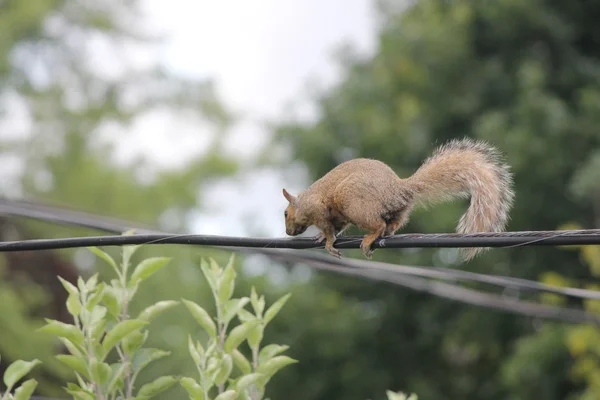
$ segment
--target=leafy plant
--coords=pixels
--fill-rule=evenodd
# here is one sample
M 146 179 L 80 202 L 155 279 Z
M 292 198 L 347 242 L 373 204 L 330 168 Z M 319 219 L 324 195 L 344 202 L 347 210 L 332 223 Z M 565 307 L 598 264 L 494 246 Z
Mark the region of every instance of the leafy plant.
M 265 310 L 265 296 L 259 296 L 253 286 L 249 297 L 233 298 L 236 276 L 232 256 L 227 265 L 223 269 L 212 259 L 201 261 L 201 268 L 212 292 L 216 307 L 216 318 L 211 317 L 205 309 L 192 301 L 183 299 L 185 305 L 209 338 L 205 346 L 189 337 L 189 351 L 198 371 L 198 379 L 187 377 L 181 378 L 180 383 L 187 391 L 192 400 L 228 400 L 232 399 L 255 400 L 263 399 L 266 384 L 282 368 L 298 361 L 281 354 L 289 348 L 284 345 L 271 344 L 261 347 L 264 330 L 289 299 L 290 294 L 284 295 Z M 240 351 L 240 346 L 246 341 L 251 353 L 250 360 Z M 248 311 L 245 307 L 250 302 L 253 312 Z M 239 373 L 233 378 L 234 365 Z M 237 318 L 239 324 L 233 327 L 232 322 Z M 211 397 L 216 391 L 216 397 Z
M 38 382 L 34 379 L 29 379 L 25 381 L 17 388 L 15 388 L 14 394 L 9 393 L 15 386 L 17 382 L 30 372 L 34 367 L 41 363 L 39 359 L 35 359 L 30 361 L 17 360 L 10 364 L 6 370 L 3 377 L 3 381 L 6 386 L 6 390 L 4 394 L 0 396 L 0 400 L 28 400 L 36 389 Z
M 401 392 L 393 392 L 388 390 L 386 393 L 387 395 L 387 399 L 390 400 L 418 400 L 418 398 L 416 394 L 412 394 L 409 396 Z
M 141 283 L 169 263 L 170 258 L 158 257 L 145 259 L 130 270 L 131 257 L 139 246 L 123 246 L 121 263 L 117 264 L 110 255 L 95 247 L 89 249 L 109 264 L 114 270 L 117 277 L 108 284 L 98 281 L 97 274 L 85 281 L 80 277 L 77 282 L 77 286 L 59 278 L 68 293 L 67 307 L 74 320 L 73 325 L 47 319 L 47 324 L 39 330 L 58 336 L 70 353 L 56 356 L 59 360 L 73 369 L 78 383 L 67 383 L 66 391 L 76 399 L 87 400 L 99 400 L 123 398 L 149 399 L 166 390 L 177 382 L 177 378 L 172 376 L 162 376 L 140 387 L 136 387 L 136 380 L 140 371 L 152 362 L 171 354 L 159 349 L 143 347 L 149 333 L 146 327 L 151 320 L 162 312 L 179 303 L 175 301 L 160 301 L 146 308 L 134 318 L 129 317 L 129 306 Z

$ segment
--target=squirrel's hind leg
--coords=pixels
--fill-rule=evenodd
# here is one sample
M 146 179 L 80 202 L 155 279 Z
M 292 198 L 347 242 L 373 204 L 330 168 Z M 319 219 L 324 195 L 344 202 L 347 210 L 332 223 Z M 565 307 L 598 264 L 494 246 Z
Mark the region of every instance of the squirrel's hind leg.
M 368 259 L 371 259 L 373 252 L 372 245 L 375 241 L 383 236 L 386 229 L 386 224 L 382 219 L 377 227 L 374 226 L 370 229 L 371 233 L 367 234 L 363 239 L 360 246 L 363 253 Z

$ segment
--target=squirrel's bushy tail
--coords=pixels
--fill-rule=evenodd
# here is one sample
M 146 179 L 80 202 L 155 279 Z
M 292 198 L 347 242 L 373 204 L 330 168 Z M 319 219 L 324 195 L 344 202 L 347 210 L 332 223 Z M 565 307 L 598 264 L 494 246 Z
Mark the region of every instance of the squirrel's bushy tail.
M 450 200 L 458 197 L 471 198 L 468 209 L 458 222 L 457 233 L 494 232 L 503 231 L 509 218 L 509 211 L 512 206 L 514 197 L 512 175 L 509 171 L 509 166 L 502 161 L 500 153 L 487 143 L 470 139 L 455 139 L 439 147 L 421 166 L 413 175 L 405 180 L 410 186 L 417 202 L 428 203 Z M 464 259 L 469 260 L 486 248 L 469 248 L 463 250 Z

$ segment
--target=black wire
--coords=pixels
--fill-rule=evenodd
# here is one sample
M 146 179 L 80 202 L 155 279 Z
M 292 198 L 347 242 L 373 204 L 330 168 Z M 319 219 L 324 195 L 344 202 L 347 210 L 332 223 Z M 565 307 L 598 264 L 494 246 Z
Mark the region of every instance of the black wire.
M 249 253 L 257 253 L 266 255 L 272 258 L 294 260 L 298 262 L 326 262 L 332 265 L 368 269 L 379 269 L 397 273 L 455 281 L 472 281 L 521 290 L 549 292 L 572 297 L 590 299 L 600 299 L 600 292 L 586 289 L 556 287 L 525 279 L 476 273 L 448 268 L 407 266 L 387 263 L 349 259 L 339 260 L 330 256 L 314 252 L 287 250 L 274 250 L 263 248 L 247 248 L 239 247 L 232 250 Z M 135 228 L 138 233 L 165 235 L 165 233 L 141 224 L 114 218 L 110 218 L 67 209 L 62 206 L 52 206 L 24 200 L 16 200 L 0 199 L 0 214 L 5 214 L 43 220 L 89 228 L 114 233 L 121 233 L 129 229 Z M 519 233 L 524 237 L 530 237 L 538 232 L 532 231 Z M 543 234 L 553 234 L 553 231 L 544 231 Z M 562 232 L 586 232 L 585 230 Z M 427 235 L 435 236 L 440 234 Z
M 600 298 L 600 292 L 573 288 L 558 288 L 523 279 L 480 274 L 441 268 L 404 266 L 363 260 L 349 259 L 339 260 L 327 255 L 306 251 L 231 247 L 230 250 L 248 253 L 259 253 L 271 258 L 305 263 L 313 268 L 366 279 L 384 281 L 440 297 L 478 306 L 487 307 L 540 318 L 577 323 L 586 323 L 599 324 L 599 319 L 595 316 L 580 310 L 543 305 L 504 297 L 418 277 L 423 276 L 451 280 L 468 280 L 521 289 L 551 292 L 574 297 L 596 299 Z M 0 213 L 45 220 L 112 232 L 123 232 L 132 228 L 136 228 L 139 224 L 26 202 L 19 206 L 20 201 L 14 201 L 9 205 L 0 199 Z M 148 238 L 171 240 L 181 239 L 187 244 L 190 237 L 196 237 L 200 235 L 177 235 L 163 234 L 153 229 L 141 228 L 140 231 L 153 234 L 130 236 L 118 236 L 45 240 L 33 240 L 3 243 L 11 246 L 23 242 L 29 246 L 41 243 L 56 245 L 56 241 L 70 241 L 70 247 L 80 247 L 83 239 L 89 239 L 101 246 L 111 242 L 116 246 L 135 238 L 134 244 L 144 244 Z M 530 236 L 537 232 L 516 232 L 524 236 Z M 200 238 L 222 238 L 217 236 L 200 236 Z M 569 233 L 582 231 L 562 231 Z
M 324 247 L 322 243 L 318 243 L 310 238 L 257 238 L 188 234 L 140 234 L 133 236 L 105 236 L 26 240 L 6 242 L 0 242 L 0 252 L 58 249 L 93 246 L 116 246 L 140 244 L 169 244 L 276 249 L 311 249 Z M 520 245 L 556 246 L 561 245 L 579 245 L 600 244 L 600 232 L 593 233 L 576 231 L 564 231 L 550 235 L 523 235 L 529 232 L 509 232 L 510 235 L 489 236 L 490 234 L 473 235 L 443 234 L 430 234 L 420 235 L 404 234 L 378 240 L 374 244 L 373 248 L 413 248 L 434 247 L 438 248 L 447 247 L 502 247 Z M 339 249 L 358 249 L 363 236 L 346 236 L 337 238 L 334 246 Z

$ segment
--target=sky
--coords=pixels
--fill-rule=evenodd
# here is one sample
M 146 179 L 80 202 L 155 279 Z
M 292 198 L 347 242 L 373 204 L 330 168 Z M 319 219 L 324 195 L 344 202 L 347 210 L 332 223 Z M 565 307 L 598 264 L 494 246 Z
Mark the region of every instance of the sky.
M 340 45 L 350 43 L 359 53 L 367 55 L 373 51 L 375 36 L 375 26 L 372 0 L 255 0 L 250 2 L 227 0 L 212 1 L 158 0 L 145 0 L 145 10 L 149 23 L 161 31 L 163 43 L 159 52 L 160 61 L 176 73 L 199 79 L 210 78 L 215 81 L 219 96 L 226 106 L 243 115 L 243 121 L 236 125 L 228 144 L 230 150 L 242 157 L 250 157 L 266 140 L 269 134 L 261 125 L 261 120 L 281 117 L 288 105 L 295 104 L 302 118 L 314 117 L 314 109 L 306 97 L 306 84 L 316 80 L 321 87 L 331 85 L 339 79 L 339 72 L 334 64 L 333 53 Z M 299 190 L 298 182 L 285 182 L 277 171 L 261 171 L 216 184 L 208 190 L 204 199 L 207 207 L 203 213 L 196 216 L 192 229 L 196 233 L 235 236 L 284 236 L 282 213 L 286 205 L 281 192 L 283 185 L 292 190 Z M 181 159 L 185 152 L 203 144 L 186 141 L 174 145 L 168 135 L 168 121 L 149 120 L 140 131 L 144 132 L 144 149 L 147 153 L 161 155 L 160 162 L 168 164 Z M 198 135 L 190 135 L 191 140 L 198 140 Z M 189 132 L 194 132 L 194 126 L 187 126 Z

